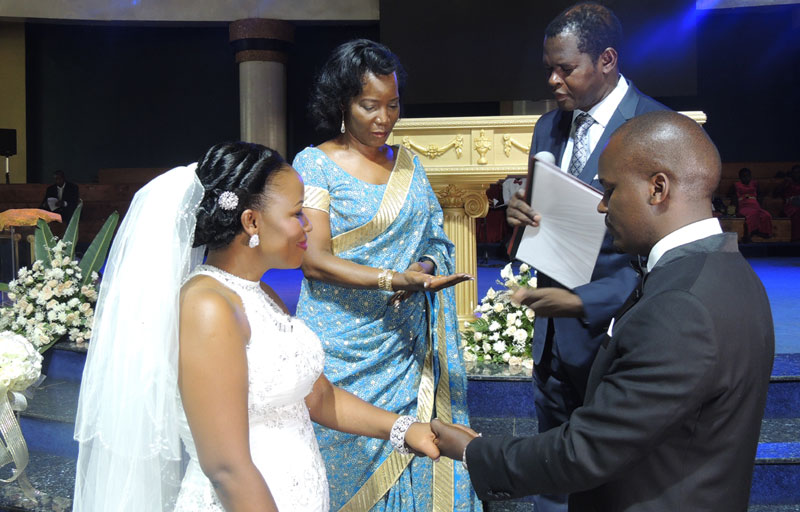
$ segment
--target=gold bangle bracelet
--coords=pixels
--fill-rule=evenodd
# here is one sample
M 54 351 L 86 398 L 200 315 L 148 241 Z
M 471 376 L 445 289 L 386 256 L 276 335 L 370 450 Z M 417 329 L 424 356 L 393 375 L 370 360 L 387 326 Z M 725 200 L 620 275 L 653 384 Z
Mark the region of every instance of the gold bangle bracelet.
M 382 290 L 389 291 L 393 291 L 392 282 L 393 277 L 395 272 L 390 269 L 382 269 L 378 276 L 378 288 Z

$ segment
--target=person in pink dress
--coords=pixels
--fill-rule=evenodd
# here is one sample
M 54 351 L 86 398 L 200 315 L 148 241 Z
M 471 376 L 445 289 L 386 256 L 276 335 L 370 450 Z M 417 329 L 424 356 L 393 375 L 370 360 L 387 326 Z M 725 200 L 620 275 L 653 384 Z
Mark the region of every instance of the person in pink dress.
M 762 208 L 758 200 L 758 187 L 757 182 L 753 180 L 750 169 L 746 168 L 742 168 L 739 172 L 739 181 L 734 183 L 734 189 L 738 215 L 745 217 L 748 232 L 749 236 L 772 237 L 772 217 L 770 213 Z

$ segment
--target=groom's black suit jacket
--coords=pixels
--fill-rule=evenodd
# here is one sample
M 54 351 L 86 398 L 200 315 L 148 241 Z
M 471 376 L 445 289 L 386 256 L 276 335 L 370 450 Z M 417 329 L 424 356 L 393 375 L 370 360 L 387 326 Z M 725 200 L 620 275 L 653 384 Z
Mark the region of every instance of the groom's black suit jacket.
M 721 234 L 668 250 L 645 278 L 640 299 L 617 317 L 611 336 L 605 339 L 591 368 L 585 404 L 574 411 L 568 423 L 536 436 L 521 438 L 477 438 L 468 445 L 467 460 L 472 482 L 480 499 L 493 500 L 543 493 L 570 493 L 570 511 L 746 511 L 754 460 L 774 352 L 774 333 L 769 303 L 761 282 L 738 250 L 735 235 Z

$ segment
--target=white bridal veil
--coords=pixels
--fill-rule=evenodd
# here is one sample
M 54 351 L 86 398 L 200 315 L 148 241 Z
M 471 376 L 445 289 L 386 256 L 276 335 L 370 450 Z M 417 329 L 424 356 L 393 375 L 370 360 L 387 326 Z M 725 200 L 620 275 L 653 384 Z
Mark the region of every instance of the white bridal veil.
M 151 511 L 172 510 L 180 485 L 181 446 L 177 428 L 177 372 L 180 287 L 191 269 L 202 260 L 203 248 L 191 249 L 196 221 L 195 216 L 204 191 L 192 165 L 174 169 L 154 179 L 136 194 L 113 242 L 101 284 L 95 321 L 82 382 L 74 437 L 80 444 L 73 511 Z

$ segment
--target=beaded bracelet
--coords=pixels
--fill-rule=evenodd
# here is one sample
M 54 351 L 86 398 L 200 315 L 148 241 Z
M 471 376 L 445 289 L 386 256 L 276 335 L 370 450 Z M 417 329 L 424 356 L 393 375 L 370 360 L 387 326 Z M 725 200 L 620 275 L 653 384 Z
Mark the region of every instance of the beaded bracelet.
M 390 441 L 394 449 L 399 453 L 406 456 L 410 451 L 405 442 L 405 437 L 408 430 L 413 423 L 417 421 L 413 416 L 400 416 L 393 425 L 390 432 Z

